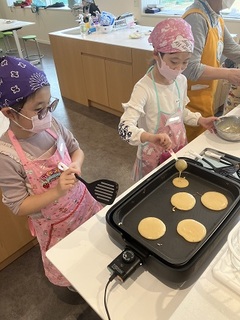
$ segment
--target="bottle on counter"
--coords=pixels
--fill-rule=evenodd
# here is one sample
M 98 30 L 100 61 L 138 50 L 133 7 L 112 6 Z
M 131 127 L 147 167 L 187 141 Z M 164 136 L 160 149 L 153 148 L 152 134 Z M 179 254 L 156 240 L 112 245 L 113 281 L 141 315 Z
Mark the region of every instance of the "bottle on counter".
M 88 30 L 90 28 L 89 17 L 88 13 L 87 15 L 85 14 L 83 18 L 83 22 L 85 23 L 85 26 Z

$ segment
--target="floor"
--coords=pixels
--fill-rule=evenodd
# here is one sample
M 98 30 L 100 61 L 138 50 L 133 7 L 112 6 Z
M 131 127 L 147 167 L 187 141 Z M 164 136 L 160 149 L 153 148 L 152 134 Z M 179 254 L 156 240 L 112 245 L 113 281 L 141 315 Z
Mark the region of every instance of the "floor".
M 92 181 L 101 178 L 106 178 L 114 180 L 119 183 L 119 195 L 133 184 L 130 175 L 136 152 L 136 148 L 129 145 L 121 140 L 117 132 L 117 126 L 120 118 L 94 108 L 85 107 L 66 99 L 62 99 L 59 88 L 54 63 L 52 57 L 50 45 L 40 45 L 41 50 L 44 55 L 42 62 L 38 67 L 43 69 L 47 75 L 48 79 L 51 84 L 51 90 L 52 96 L 60 98 L 60 102 L 54 114 L 54 116 L 67 126 L 73 133 L 78 140 L 85 154 L 85 160 L 82 174 L 86 181 Z M 79 294 L 71 292 L 65 288 L 57 287 L 51 284 L 44 275 L 39 248 L 37 245 L 0 272 L 0 320 L 96 320 L 100 319 L 97 314 L 93 311 Z

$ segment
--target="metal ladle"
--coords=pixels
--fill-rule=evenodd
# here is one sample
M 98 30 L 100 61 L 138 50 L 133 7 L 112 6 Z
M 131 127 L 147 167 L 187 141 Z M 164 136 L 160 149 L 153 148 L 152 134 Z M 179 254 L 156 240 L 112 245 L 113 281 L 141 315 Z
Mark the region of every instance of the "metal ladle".
M 169 152 L 173 157 L 176 161 L 175 166 L 176 168 L 179 172 L 179 177 L 181 177 L 181 174 L 187 167 L 188 166 L 186 161 L 183 159 L 178 159 L 177 155 L 175 153 L 171 148 L 169 151 Z

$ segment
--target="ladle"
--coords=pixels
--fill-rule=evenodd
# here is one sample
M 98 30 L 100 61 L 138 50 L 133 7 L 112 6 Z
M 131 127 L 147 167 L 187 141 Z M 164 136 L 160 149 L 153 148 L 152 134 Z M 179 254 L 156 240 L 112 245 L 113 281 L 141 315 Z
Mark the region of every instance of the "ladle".
M 180 177 L 182 172 L 187 168 L 187 162 L 183 159 L 178 159 L 177 155 L 175 153 L 171 148 L 170 150 L 168 150 L 171 155 L 176 161 L 175 166 L 176 168 L 179 172 L 179 177 Z

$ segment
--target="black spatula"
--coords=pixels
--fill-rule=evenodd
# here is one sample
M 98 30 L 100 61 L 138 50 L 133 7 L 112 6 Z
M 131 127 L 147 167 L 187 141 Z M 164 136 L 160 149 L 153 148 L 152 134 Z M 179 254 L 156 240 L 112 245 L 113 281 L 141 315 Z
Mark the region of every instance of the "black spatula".
M 75 174 L 75 177 L 83 183 L 84 183 L 92 196 L 98 201 L 104 204 L 108 204 L 109 205 L 113 203 L 117 195 L 118 189 L 119 187 L 117 182 L 110 180 L 106 179 L 102 179 L 94 181 L 90 183 L 88 183 L 82 178 L 79 175 Z M 58 168 L 63 171 L 67 170 L 68 168 L 64 163 L 60 162 L 58 165 Z

